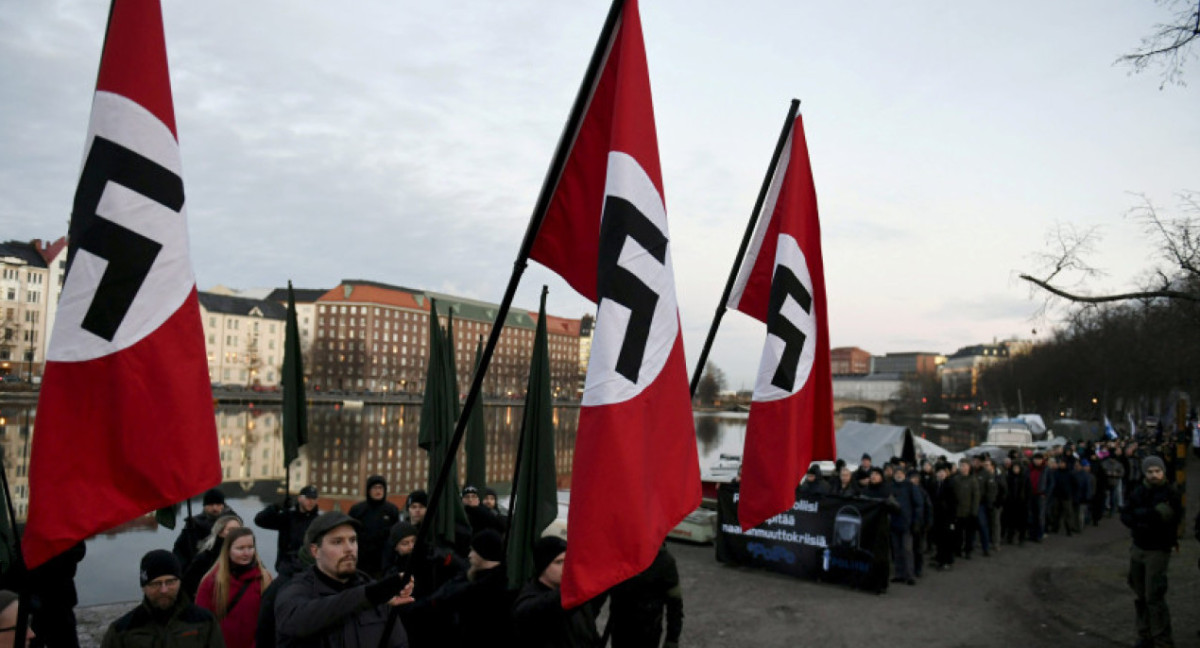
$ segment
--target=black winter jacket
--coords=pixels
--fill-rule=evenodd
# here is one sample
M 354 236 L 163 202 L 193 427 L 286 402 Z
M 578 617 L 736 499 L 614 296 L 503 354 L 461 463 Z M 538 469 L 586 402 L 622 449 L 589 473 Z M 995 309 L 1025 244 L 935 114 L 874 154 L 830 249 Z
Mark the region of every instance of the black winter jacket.
M 317 566 L 296 574 L 279 592 L 275 603 L 277 648 L 375 648 L 380 645 L 390 608 L 385 604 L 373 605 L 368 598 L 366 588 L 372 581 L 366 574 L 359 572 L 346 583 L 338 583 L 318 572 Z M 403 624 L 396 622 L 386 648 L 407 648 L 409 644 Z
M 297 507 L 286 509 L 278 504 L 274 504 L 267 507 L 255 516 L 254 523 L 261 528 L 278 532 L 275 568 L 280 575 L 287 575 L 297 573 L 305 568 L 297 553 L 303 544 L 304 536 L 308 527 L 321 511 L 316 508 L 306 514 Z
M 1180 495 L 1172 485 L 1165 483 L 1155 487 L 1144 481 L 1131 492 L 1121 513 L 1121 521 L 1131 529 L 1134 546 L 1144 550 L 1170 551 L 1177 543 L 1176 532 L 1183 514 Z

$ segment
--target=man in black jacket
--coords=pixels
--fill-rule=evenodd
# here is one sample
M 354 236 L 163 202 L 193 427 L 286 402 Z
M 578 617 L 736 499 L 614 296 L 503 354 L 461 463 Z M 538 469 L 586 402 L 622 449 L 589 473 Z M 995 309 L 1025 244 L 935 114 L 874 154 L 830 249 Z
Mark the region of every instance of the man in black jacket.
M 513 606 L 512 617 L 517 640 L 525 648 L 597 648 L 602 645 L 595 624 L 595 616 L 592 600 L 568 611 L 562 608 L 560 588 L 567 543 L 556 536 L 548 536 L 539 539 L 534 545 L 534 576 L 519 592 Z
M 110 624 L 102 641 L 102 648 L 143 648 L 150 645 L 159 648 L 225 648 L 220 626 L 211 613 L 191 603 L 189 597 L 181 591 L 181 567 L 176 557 L 170 552 L 160 549 L 151 551 L 144 555 L 140 563 L 139 578 L 144 596 L 139 606 Z
M 401 648 L 409 646 L 403 623 L 394 622 L 386 642 L 382 643 L 390 608 L 411 603 L 413 584 L 411 580 L 402 589 L 403 577 L 398 574 L 376 582 L 357 569 L 358 549 L 357 536 L 361 523 L 339 512 L 331 512 L 320 516 L 310 525 L 304 542 L 316 564 L 292 578 L 280 591 L 275 603 L 277 644 L 280 648 Z
M 399 508 L 386 500 L 387 488 L 386 480 L 380 475 L 371 475 L 367 480 L 367 498 L 350 508 L 349 515 L 361 524 L 361 532 L 358 538 L 359 545 L 358 562 L 359 569 L 374 577 L 380 576 L 383 570 L 385 552 L 390 550 L 386 544 L 391 529 L 400 519 Z
M 235 514 L 234 510 L 226 506 L 224 494 L 220 489 L 214 488 L 204 492 L 202 513 L 190 517 L 185 520 L 184 526 L 173 547 L 173 552 L 184 567 L 190 564 L 199 551 L 198 547 L 211 533 L 214 522 L 221 516 L 225 514 Z
M 275 569 L 280 576 L 289 576 L 304 568 L 298 556 L 298 551 L 303 545 L 303 540 L 308 527 L 319 513 L 317 506 L 318 492 L 315 486 L 309 485 L 300 490 L 295 507 L 286 508 L 278 504 L 269 505 L 255 516 L 254 523 L 261 528 L 278 531 Z
M 658 648 L 666 620 L 666 636 L 662 648 L 677 648 L 682 629 L 683 609 L 681 585 L 675 561 L 664 545 L 659 550 L 654 560 L 646 570 L 615 586 L 610 592 L 611 597 L 609 626 L 611 627 L 613 648 Z
M 1171 550 L 1177 545 L 1176 532 L 1183 515 L 1180 494 L 1165 480 L 1165 468 L 1163 460 L 1156 456 L 1148 456 L 1141 465 L 1145 480 L 1130 493 L 1121 515 L 1122 522 L 1131 529 L 1133 542 L 1128 581 L 1136 596 L 1135 604 L 1138 639 L 1137 647 L 1173 646 L 1169 609 L 1164 598 L 1168 587 L 1167 574 Z

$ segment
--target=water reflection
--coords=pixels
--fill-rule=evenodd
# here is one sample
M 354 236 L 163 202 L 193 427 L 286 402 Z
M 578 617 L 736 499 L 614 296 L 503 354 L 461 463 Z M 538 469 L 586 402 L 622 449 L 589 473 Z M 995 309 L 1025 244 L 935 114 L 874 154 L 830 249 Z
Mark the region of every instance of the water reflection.
M 382 474 L 388 482 L 391 499 L 400 504 L 407 492 L 426 487 L 428 458 L 417 442 L 421 411 L 415 405 L 369 405 L 356 408 L 315 404 L 309 411 L 309 440 L 291 470 L 291 492 L 311 483 L 319 487 L 321 510 L 346 510 L 363 497 L 363 488 L 368 475 Z M 283 493 L 281 415 L 279 407 L 221 404 L 215 411 L 225 492 L 229 503 L 248 523 L 264 505 L 281 500 Z M 140 596 L 135 571 L 140 555 L 153 548 L 169 548 L 178 532 L 157 527 L 152 517 L 145 516 L 88 540 L 88 556 L 80 566 L 77 581 L 82 605 L 134 600 Z M 0 405 L 0 448 L 19 520 L 24 520 L 28 504 L 28 462 L 35 415 L 32 405 Z M 523 410 L 520 405 L 484 406 L 488 485 L 504 492 L 511 480 Z M 743 413 L 697 413 L 695 420 L 701 470 L 713 464 L 724 454 L 741 455 L 748 415 Z M 557 486 L 569 489 L 579 407 L 559 407 L 554 409 Z M 926 427 L 912 426 L 914 431 L 955 452 L 980 442 L 983 426 L 975 425 L 936 422 Z M 273 565 L 276 533 L 257 529 L 258 546 L 266 564 Z M 465 460 L 459 460 L 460 484 L 465 474 Z M 199 497 L 193 500 L 193 511 L 200 511 Z
M 336 405 L 314 405 L 309 410 L 309 440 L 290 470 L 290 489 L 293 494 L 306 484 L 316 484 L 321 494 L 321 509 L 346 509 L 361 498 L 367 476 L 380 473 L 388 481 L 390 498 L 399 502 L 412 490 L 427 488 L 428 454 L 418 446 L 421 407 L 410 405 L 369 405 L 353 408 Z M 224 490 L 229 497 L 257 497 L 270 500 L 281 498 L 284 482 L 281 408 L 221 403 L 215 413 Z M 0 443 L 19 521 L 24 521 L 28 503 L 28 461 L 35 411 L 30 405 L 0 407 Z M 511 480 L 523 410 L 521 405 L 484 406 L 487 484 L 504 491 Z M 578 407 L 556 407 L 553 412 L 555 427 L 556 469 L 559 488 L 569 488 L 578 415 Z M 460 450 L 459 483 L 465 478 L 466 462 Z

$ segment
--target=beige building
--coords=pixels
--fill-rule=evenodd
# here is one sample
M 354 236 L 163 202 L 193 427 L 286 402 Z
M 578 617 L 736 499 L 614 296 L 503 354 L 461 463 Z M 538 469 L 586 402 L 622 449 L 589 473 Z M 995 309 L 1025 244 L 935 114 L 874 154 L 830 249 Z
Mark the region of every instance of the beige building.
M 205 338 L 210 380 L 211 384 L 272 388 L 280 383 L 284 349 L 286 307 L 272 301 L 253 299 L 202 291 L 199 295 L 201 315 Z
M 30 242 L 11 241 L 0 244 L 0 375 L 40 378 L 44 364 L 46 349 L 65 275 L 67 246 L 65 236 L 50 244 L 37 239 Z

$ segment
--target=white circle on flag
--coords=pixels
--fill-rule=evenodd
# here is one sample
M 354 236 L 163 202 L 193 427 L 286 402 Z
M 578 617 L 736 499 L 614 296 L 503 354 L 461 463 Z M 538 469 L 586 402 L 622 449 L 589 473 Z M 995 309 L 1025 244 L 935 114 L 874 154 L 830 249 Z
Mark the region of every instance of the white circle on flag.
M 763 349 L 753 397 L 754 401 L 773 401 L 789 397 L 802 390 L 810 377 L 814 363 L 818 331 L 815 314 L 816 308 L 814 290 L 805 255 L 794 238 L 790 235 L 781 233 L 778 238 L 775 263 L 777 273 L 780 265 L 787 267 L 803 285 L 814 301 L 807 312 L 792 296 L 786 298 L 780 309 L 780 316 L 786 319 L 804 334 L 805 340 L 795 368 L 795 379 L 792 390 L 784 390 L 771 382 L 781 362 L 786 345 L 784 340 L 775 335 L 768 333 Z
M 636 382 L 631 381 L 615 369 L 630 319 L 630 309 L 609 299 L 601 299 L 597 313 L 582 405 L 593 406 L 624 402 L 637 396 L 658 378 L 664 367 L 678 336 L 679 324 L 665 206 L 657 188 L 640 164 L 628 154 L 614 151 L 609 154 L 606 181 L 605 197 L 616 196 L 628 201 L 657 228 L 668 241 L 664 259 L 661 263 L 631 237 L 626 239 L 619 255 L 618 265 L 632 273 L 658 295 L 652 319 L 648 338 Z
M 83 249 L 78 249 L 63 287 L 47 356 L 50 361 L 84 361 L 113 354 L 137 343 L 158 329 L 183 303 L 195 285 L 189 254 L 185 206 L 178 212 L 115 182 L 108 181 L 96 209 L 97 215 L 162 245 L 111 342 L 83 328 L 83 320 L 92 304 L 109 261 Z M 177 175 L 182 175 L 178 143 L 167 126 L 142 106 L 124 96 L 97 90 L 93 104 L 85 162 L 97 135 L 153 161 Z

